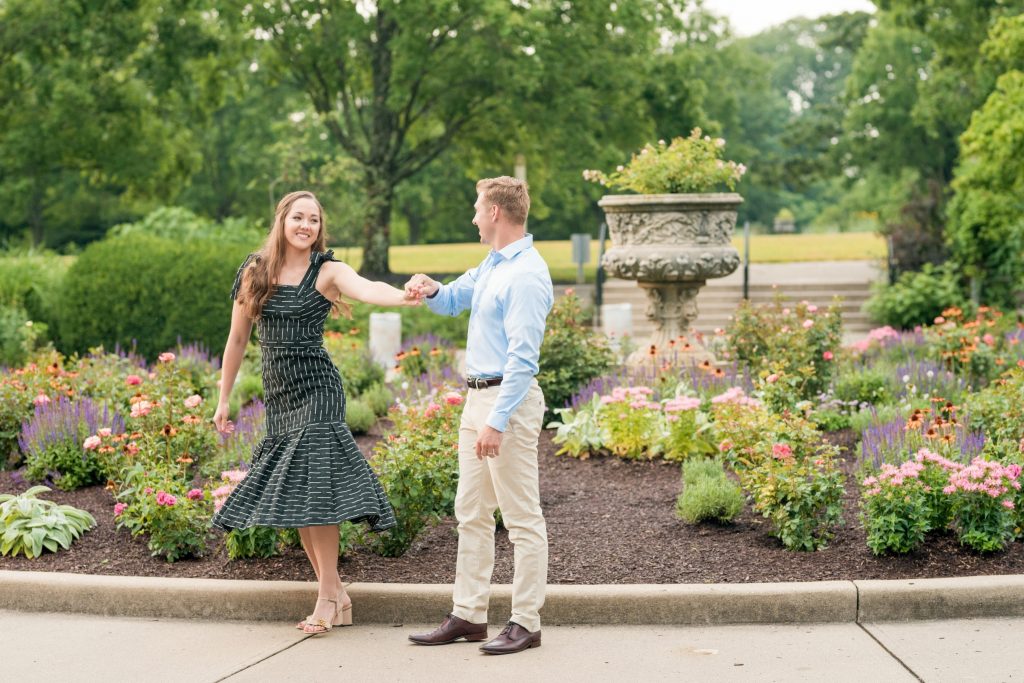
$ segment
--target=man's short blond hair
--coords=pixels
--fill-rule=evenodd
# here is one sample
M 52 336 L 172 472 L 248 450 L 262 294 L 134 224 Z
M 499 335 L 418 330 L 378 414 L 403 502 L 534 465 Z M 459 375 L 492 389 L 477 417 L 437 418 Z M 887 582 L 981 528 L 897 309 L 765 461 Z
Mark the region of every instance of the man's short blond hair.
M 521 225 L 525 224 L 530 208 L 530 200 L 526 181 L 507 176 L 483 179 L 477 182 L 476 189 L 488 203 L 499 206 L 510 222 Z

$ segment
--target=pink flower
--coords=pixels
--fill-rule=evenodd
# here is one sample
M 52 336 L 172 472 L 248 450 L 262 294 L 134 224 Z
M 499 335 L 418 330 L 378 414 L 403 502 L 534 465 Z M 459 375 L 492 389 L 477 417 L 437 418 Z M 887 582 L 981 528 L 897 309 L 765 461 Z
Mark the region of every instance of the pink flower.
M 806 308 L 806 309 L 809 313 L 813 313 L 817 311 L 818 307 L 817 306 L 812 304 L 808 304 Z
M 98 447 L 101 443 L 101 439 L 97 436 L 93 435 L 85 439 L 83 444 L 83 448 L 87 450 L 92 450 Z
M 804 329 L 808 329 L 812 327 L 813 327 L 814 323 L 813 320 L 808 319 L 804 321 L 802 325 Z
M 464 399 L 459 393 L 452 391 L 445 393 L 443 398 L 446 403 L 450 405 L 456 406 L 462 404 Z
M 203 498 L 203 491 L 197 488 L 193 488 L 187 493 L 187 497 L 191 500 L 197 500 Z
M 827 361 L 829 361 L 833 360 L 834 356 L 833 352 L 829 351 L 825 351 L 824 353 L 823 351 L 823 359 Z
M 788 315 L 790 314 L 790 310 L 789 308 L 785 308 L 782 310 L 782 314 L 784 315 Z
M 982 341 L 986 344 L 990 346 L 994 345 L 995 340 L 992 334 L 987 333 L 982 337 Z
M 38 406 L 45 405 L 51 402 L 51 399 L 46 395 L 41 393 L 33 399 L 33 405 Z
M 787 460 L 793 458 L 792 449 L 788 444 L 782 443 L 775 443 L 772 447 L 772 454 L 774 458 L 781 460 Z
M 112 428 L 102 428 L 97 431 L 97 435 L 102 438 L 109 437 L 112 433 Z
M 768 375 L 766 379 L 766 382 L 771 383 L 769 384 L 774 383 L 779 379 L 779 375 L 777 373 L 773 373 L 769 375 Z
M 223 480 L 236 484 L 241 482 L 246 477 L 246 472 L 241 470 L 233 470 L 223 471 L 221 475 Z
M 144 490 L 144 494 L 148 495 L 153 493 L 154 489 L 151 487 L 146 487 Z
M 121 515 L 128 506 L 124 503 L 115 503 L 114 510 L 114 516 L 117 517 Z
M 1008 500 L 1003 500 L 1001 504 L 1006 508 L 1012 510 L 1013 510 L 1015 506 L 1013 501 L 1006 499 Z
M 436 414 L 441 411 L 441 406 L 435 403 L 431 402 L 427 407 L 424 412 L 424 417 L 428 419 L 432 418 Z
M 136 455 L 140 450 L 135 442 L 129 442 L 124 449 L 126 454 L 130 456 Z
M 698 409 L 701 403 L 701 399 L 693 397 L 682 396 L 671 399 L 665 403 L 664 408 L 665 412 L 674 412 Z
M 170 352 L 165 352 L 158 355 L 158 360 L 165 363 L 174 361 L 176 357 L 174 353 Z
M 126 377 L 126 384 L 130 386 L 138 385 L 142 383 L 142 379 L 139 375 L 131 374 Z
M 175 505 L 177 501 L 176 497 L 167 493 L 163 491 L 158 491 L 156 495 L 156 503 L 159 505 L 167 506 L 169 507 Z
M 734 446 L 733 442 L 727 439 L 725 439 L 719 443 L 718 448 L 719 452 L 725 452 L 732 449 Z
M 194 409 L 202 403 L 202 398 L 198 394 L 194 394 L 184 399 L 183 403 L 186 407 L 190 409 Z
M 133 405 L 130 413 L 131 417 L 136 418 L 149 414 L 153 408 L 153 404 L 149 401 L 142 400 Z

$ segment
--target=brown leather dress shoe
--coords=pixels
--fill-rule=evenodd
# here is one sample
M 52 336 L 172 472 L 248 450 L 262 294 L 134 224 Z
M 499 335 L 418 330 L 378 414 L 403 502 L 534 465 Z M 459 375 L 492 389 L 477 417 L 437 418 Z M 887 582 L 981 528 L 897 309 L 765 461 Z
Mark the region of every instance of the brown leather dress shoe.
M 541 646 L 541 630 L 532 633 L 515 622 L 510 621 L 497 637 L 480 647 L 480 650 L 488 654 L 507 654 L 520 652 L 527 649 Z
M 457 617 L 449 613 L 438 628 L 426 634 L 414 634 L 408 636 L 409 640 L 420 645 L 438 645 L 452 643 L 460 639 L 470 642 L 482 641 L 487 639 L 487 623 L 475 624 Z

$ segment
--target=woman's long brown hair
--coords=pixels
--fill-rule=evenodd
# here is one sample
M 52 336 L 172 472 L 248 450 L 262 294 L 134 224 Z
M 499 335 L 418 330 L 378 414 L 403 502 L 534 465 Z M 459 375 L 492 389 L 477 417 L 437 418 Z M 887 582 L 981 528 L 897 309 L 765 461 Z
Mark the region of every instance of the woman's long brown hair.
M 287 244 L 284 226 L 285 220 L 293 205 L 298 199 L 305 198 L 311 199 L 317 206 L 320 213 L 320 227 L 318 235 L 312 247 L 312 252 L 324 252 L 327 239 L 327 222 L 322 206 L 313 193 L 305 190 L 288 193 L 280 200 L 276 208 L 273 225 L 263 245 L 244 272 L 240 291 L 239 302 L 247 316 L 254 320 L 259 317 L 265 304 L 274 293 L 276 286 L 275 282 L 284 263 Z M 342 313 L 351 319 L 351 307 L 340 298 L 332 303 L 332 314 L 337 315 Z

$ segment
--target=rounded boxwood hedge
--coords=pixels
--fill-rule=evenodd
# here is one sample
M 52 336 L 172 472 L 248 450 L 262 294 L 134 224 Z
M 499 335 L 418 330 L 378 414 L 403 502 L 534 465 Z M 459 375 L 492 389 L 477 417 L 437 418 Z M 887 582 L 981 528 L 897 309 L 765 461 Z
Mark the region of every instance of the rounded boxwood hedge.
M 100 344 L 111 350 L 116 343 L 126 348 L 134 345 L 138 352 L 150 359 L 181 342 L 200 342 L 219 355 L 229 332 L 231 307 L 230 290 L 238 267 L 255 247 L 209 239 L 179 240 L 134 234 L 97 241 L 84 250 L 66 274 L 60 317 L 60 346 L 65 353 L 83 352 Z

